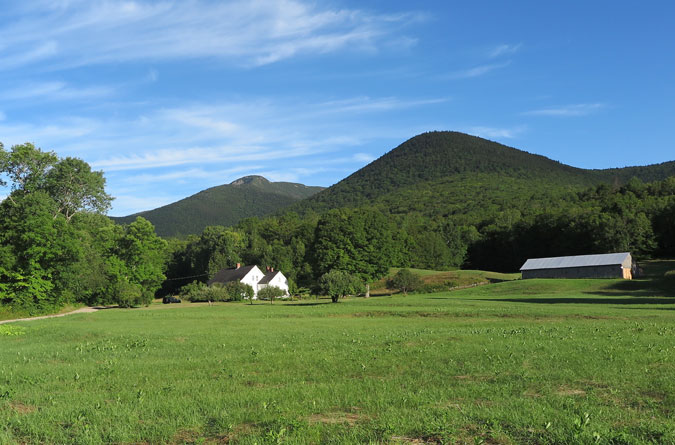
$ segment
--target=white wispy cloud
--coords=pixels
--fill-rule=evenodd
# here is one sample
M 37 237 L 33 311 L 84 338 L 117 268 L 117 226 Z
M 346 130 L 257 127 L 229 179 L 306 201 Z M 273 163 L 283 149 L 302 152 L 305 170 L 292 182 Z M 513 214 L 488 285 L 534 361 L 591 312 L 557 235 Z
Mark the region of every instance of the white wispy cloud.
M 7 119 L 0 123 L 0 129 L 1 141 L 7 146 L 23 143 L 29 141 L 48 141 L 53 145 L 59 145 L 64 142 L 70 142 L 89 135 L 95 134 L 100 127 L 100 122 L 89 118 L 73 117 L 55 119 L 46 123 L 16 123 Z
M 58 52 L 56 43 L 52 41 L 44 42 L 35 41 L 24 44 L 24 39 L 20 39 L 20 41 L 15 43 L 22 46 L 21 51 L 10 52 L 5 50 L 5 48 L 0 48 L 0 71 L 16 68 L 56 56 Z M 8 41 L 14 40 L 8 36 L 6 38 L 2 29 L 0 29 L 0 38 L 4 38 Z
M 147 169 L 174 166 L 182 166 L 192 164 L 217 163 L 224 162 L 269 161 L 279 159 L 287 159 L 316 153 L 309 150 L 300 148 L 292 149 L 268 149 L 264 147 L 231 145 L 218 147 L 197 147 L 185 149 L 167 149 L 152 151 L 139 155 L 117 156 L 92 162 L 92 166 L 109 171 L 143 169 Z
M 522 42 L 517 44 L 501 44 L 491 49 L 488 53 L 488 58 L 495 58 L 507 55 L 512 55 L 519 51 L 522 46 Z
M 103 1 L 61 1 L 57 6 L 41 1 L 28 2 L 18 7 L 6 7 L 6 14 L 10 19 L 0 29 L 0 40 L 5 45 L 0 50 L 0 69 L 9 69 L 37 62 L 48 63 L 53 68 L 135 60 L 159 60 L 185 58 L 216 58 L 240 65 L 260 66 L 304 54 L 323 54 L 344 50 L 376 51 L 396 40 L 402 45 L 413 45 L 415 40 L 397 36 L 402 26 L 424 19 L 419 13 L 377 14 L 355 9 L 340 9 L 302 0 L 210 1 L 204 0 L 151 2 L 147 1 Z
M 476 66 L 475 67 L 450 73 L 445 77 L 449 79 L 463 79 L 479 77 L 499 69 L 504 68 L 510 65 L 512 61 L 506 61 L 506 62 L 495 64 L 487 64 Z
M 350 98 L 345 100 L 325 102 L 318 105 L 318 111 L 325 113 L 340 113 L 365 112 L 384 111 L 430 105 L 447 102 L 450 99 L 444 98 L 421 99 L 413 100 L 404 100 L 395 97 L 375 98 L 364 96 L 365 97 Z
M 131 193 L 133 194 L 125 194 L 115 195 L 114 206 L 121 202 L 122 204 L 119 208 L 122 212 L 115 214 L 118 216 L 123 216 L 164 206 L 176 201 L 176 196 L 171 194 L 150 196 L 141 196 Z
M 495 139 L 512 139 L 517 137 L 527 130 L 526 126 L 519 126 L 508 128 L 491 127 L 483 126 L 473 126 L 464 129 L 467 133 L 490 139 L 494 138 Z
M 584 104 L 575 104 L 543 108 L 529 111 L 522 113 L 523 115 L 540 116 L 574 117 L 591 115 L 606 107 L 606 104 L 600 103 L 588 103 Z
M 131 175 L 124 178 L 123 182 L 134 185 L 143 184 L 159 183 L 169 181 L 181 183 L 197 180 L 206 180 L 210 181 L 214 180 L 221 181 L 234 175 L 241 173 L 251 174 L 261 168 L 256 164 L 246 164 L 226 169 L 208 170 L 204 168 L 198 168 L 180 169 L 162 173 L 146 173 Z
M 353 155 L 353 160 L 358 162 L 369 163 L 375 160 L 375 157 L 370 154 L 366 153 L 357 153 Z
M 49 81 L 47 82 L 41 82 L 23 83 L 12 85 L 12 87 L 4 90 L 0 90 L 0 100 L 9 101 L 23 101 L 27 99 L 37 99 L 41 101 L 66 100 L 86 100 L 113 95 L 114 89 L 106 86 L 82 87 L 75 87 L 64 82 L 60 81 Z
M 134 122 L 118 123 L 107 123 L 108 131 L 124 128 L 128 135 L 143 135 L 142 139 L 121 143 L 117 140 L 114 145 L 147 146 L 142 150 L 133 150 L 129 153 L 120 153 L 93 161 L 93 166 L 109 171 L 157 168 L 205 163 L 269 161 L 317 155 L 329 151 L 362 144 L 357 134 L 345 134 L 340 128 L 345 120 L 353 119 L 354 112 L 369 113 L 382 113 L 417 106 L 421 107 L 441 102 L 446 99 L 404 100 L 390 97 L 386 98 L 353 98 L 337 101 L 319 102 L 315 104 L 284 104 L 254 100 L 217 106 L 201 105 L 159 110 Z M 321 115 L 334 114 L 335 118 L 326 120 Z

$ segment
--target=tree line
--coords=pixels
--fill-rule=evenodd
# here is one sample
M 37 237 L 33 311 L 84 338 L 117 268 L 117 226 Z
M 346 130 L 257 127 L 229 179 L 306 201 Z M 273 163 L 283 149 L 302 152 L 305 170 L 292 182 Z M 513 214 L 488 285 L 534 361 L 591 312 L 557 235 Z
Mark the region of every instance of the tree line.
M 412 211 L 402 214 L 370 205 L 299 214 L 290 211 L 276 216 L 247 218 L 232 227 L 211 226 L 184 239 L 162 239 L 155 234 L 152 224 L 140 217 L 128 225 L 117 225 L 104 215 L 113 200 L 105 191 L 105 178 L 80 159 L 58 157 L 55 153 L 43 151 L 27 143 L 6 150 L 0 144 L 0 186 L 10 191 L 0 205 L 0 304 L 35 312 L 44 311 L 70 303 L 135 305 L 149 303 L 153 297 L 176 293 L 194 281 L 204 283 L 219 270 L 240 263 L 275 267 L 289 277 L 292 289 L 296 284 L 325 291 L 330 284 L 334 298 L 358 291 L 360 285 L 385 277 L 390 267 L 444 270 L 461 267 L 499 271 L 516 271 L 527 258 L 566 255 L 629 251 L 639 258 L 675 255 L 675 177 L 647 184 L 635 179 L 622 186 L 598 185 L 581 191 L 557 189 L 545 197 L 532 195 L 531 206 L 520 193 L 502 194 L 496 199 L 477 192 L 462 194 L 472 201 L 464 204 L 472 211 L 440 214 Z
M 510 207 L 508 200 L 499 207 L 485 206 L 471 215 L 463 214 L 433 217 L 418 213 L 400 215 L 369 207 L 334 209 L 321 214 L 309 212 L 302 217 L 292 212 L 273 217 L 247 219 L 232 227 L 209 227 L 199 235 L 193 235 L 184 240 L 171 240 L 167 276 L 175 277 L 200 275 L 204 281 L 222 267 L 231 267 L 237 262 L 275 266 L 292 280 L 304 286 L 316 285 L 322 276 L 333 270 L 345 271 L 366 283 L 383 277 L 391 267 L 445 270 L 456 268 L 467 268 L 507 272 L 514 272 L 529 258 L 628 251 L 638 258 L 675 256 L 675 176 L 665 180 L 646 184 L 635 178 L 619 188 L 604 184 L 553 197 L 543 205 L 541 199 L 534 208 Z M 175 281 L 165 282 L 164 292 L 174 292 L 187 282 Z M 521 204 L 521 197 L 513 196 L 514 203 Z M 482 204 L 478 199 L 473 205 L 480 209 Z

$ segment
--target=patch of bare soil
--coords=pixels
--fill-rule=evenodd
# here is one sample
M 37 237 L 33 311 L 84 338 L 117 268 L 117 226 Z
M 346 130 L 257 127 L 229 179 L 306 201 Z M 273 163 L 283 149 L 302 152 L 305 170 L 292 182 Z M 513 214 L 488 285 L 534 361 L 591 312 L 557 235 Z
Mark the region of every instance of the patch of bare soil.
M 308 417 L 307 420 L 312 423 L 337 424 L 347 424 L 352 426 L 359 422 L 370 418 L 367 416 L 357 412 L 361 409 L 357 407 L 352 407 L 352 412 L 338 412 L 315 414 Z
M 439 444 L 443 442 L 434 438 L 417 438 L 405 436 L 392 436 L 391 438 L 392 444 L 420 445 L 427 444 Z
M 586 391 L 579 389 L 564 387 L 560 387 L 558 391 L 554 393 L 561 396 L 584 396 L 586 395 Z
M 527 389 L 523 394 L 524 397 L 532 398 L 536 398 L 541 397 L 541 394 L 535 390 L 531 389 Z
M 10 409 L 11 409 L 20 414 L 25 415 L 30 414 L 37 411 L 37 407 L 31 405 L 27 405 L 20 402 L 11 402 L 9 405 Z
M 216 436 L 214 437 L 207 437 L 195 430 L 179 430 L 174 436 L 170 444 L 205 444 L 209 445 L 224 444 L 228 444 L 235 437 L 235 433 Z

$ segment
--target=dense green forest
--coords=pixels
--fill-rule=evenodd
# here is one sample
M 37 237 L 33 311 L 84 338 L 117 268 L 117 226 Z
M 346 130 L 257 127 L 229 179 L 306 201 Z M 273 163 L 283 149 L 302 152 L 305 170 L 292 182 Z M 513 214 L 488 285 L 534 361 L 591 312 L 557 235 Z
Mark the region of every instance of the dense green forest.
M 170 278 L 191 277 L 185 280 L 166 281 L 164 291 L 172 292 L 195 278 L 204 281 L 221 267 L 229 267 L 238 262 L 249 264 L 273 265 L 300 284 L 309 285 L 331 270 L 344 270 L 369 281 L 382 277 L 390 267 L 410 267 L 441 270 L 459 267 L 508 272 L 517 271 L 527 258 L 536 257 L 631 251 L 638 260 L 654 256 L 675 256 L 675 176 L 664 180 L 646 184 L 635 178 L 619 188 L 603 184 L 577 192 L 557 193 L 538 201 L 537 206 L 528 209 L 519 194 L 502 196 L 497 204 L 484 206 L 478 201 L 473 201 L 475 211 L 439 218 L 427 217 L 424 213 L 392 214 L 370 207 L 334 209 L 322 214 L 308 212 L 303 218 L 293 211 L 277 217 L 247 219 L 232 228 L 209 227 L 200 235 L 193 235 L 184 240 L 171 240 L 172 254 L 167 273 Z
M 286 182 L 271 182 L 260 176 L 246 176 L 228 184 L 210 188 L 174 203 L 155 209 L 120 218 L 112 219 L 121 224 L 128 224 L 140 216 L 150 221 L 155 227 L 157 234 L 163 237 L 178 237 L 199 233 L 206 227 L 212 225 L 232 226 L 244 218 L 256 216 L 260 217 L 268 215 L 321 191 L 324 187 L 315 187 Z
M 590 186 L 602 184 L 622 185 L 634 177 L 646 182 L 660 180 L 675 175 L 675 162 L 646 166 L 596 170 L 589 170 L 572 167 L 539 155 L 532 154 L 478 137 L 456 132 L 430 132 L 415 136 L 368 165 L 329 188 L 292 206 L 292 210 L 302 214 L 308 211 L 324 211 L 329 209 L 345 207 L 375 206 L 386 212 L 397 213 L 421 212 L 430 216 L 445 216 L 474 207 L 482 208 L 488 205 L 498 205 L 505 198 L 511 205 L 517 193 L 523 202 L 542 199 L 549 201 L 551 193 L 558 195 L 568 190 L 578 191 Z
M 311 284 L 332 268 L 358 274 L 364 280 L 376 279 L 390 266 L 443 269 L 459 267 L 511 272 L 517 270 L 528 257 L 631 251 L 638 257 L 674 254 L 672 236 L 675 162 L 649 166 L 586 171 L 476 137 L 454 132 L 434 132 L 416 136 L 334 186 L 296 204 L 275 217 L 246 219 L 233 227 L 211 227 L 202 234 L 172 243 L 173 255 L 167 274 L 171 277 L 196 276 L 203 280 L 219 268 L 239 262 L 274 265 L 301 284 Z M 185 283 L 179 279 L 165 283 L 165 291 L 173 291 Z
M 205 282 L 220 269 L 240 263 L 274 267 L 301 286 L 319 286 L 331 272 L 341 271 L 366 283 L 383 277 L 392 266 L 444 270 L 461 267 L 498 271 L 516 271 L 528 257 L 631 251 L 637 258 L 675 255 L 675 176 L 670 175 L 671 163 L 626 169 L 590 171 L 572 168 L 544 158 L 457 133 L 434 133 L 411 139 L 420 145 L 403 145 L 340 183 L 273 216 L 244 218 L 234 225 L 210 225 L 197 234 L 164 240 L 156 236 L 152 223 L 141 217 L 119 226 L 104 215 L 113 199 L 104 192 L 105 178 L 79 159 L 59 157 L 26 144 L 0 150 L 0 177 L 10 194 L 0 204 L 0 304 L 32 312 L 47 311 L 67 303 L 139 305 L 149 302 L 153 296 L 174 293 L 193 281 Z M 448 141 L 467 140 L 470 144 L 449 153 Z M 445 157 L 457 162 L 452 174 L 443 174 L 451 163 Z M 631 172 L 655 181 L 645 183 L 638 177 L 626 179 Z M 250 182 L 263 183 L 263 178 L 244 178 Z M 437 154 L 429 144 L 438 138 Z

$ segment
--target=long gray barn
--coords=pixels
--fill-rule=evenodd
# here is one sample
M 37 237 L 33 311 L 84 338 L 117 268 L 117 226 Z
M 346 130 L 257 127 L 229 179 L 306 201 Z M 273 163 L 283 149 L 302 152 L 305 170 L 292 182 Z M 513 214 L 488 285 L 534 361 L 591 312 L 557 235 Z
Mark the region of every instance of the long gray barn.
M 617 278 L 632 279 L 632 258 L 629 252 L 620 253 L 589 255 L 528 259 L 521 268 L 522 279 L 537 278 Z

